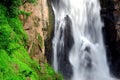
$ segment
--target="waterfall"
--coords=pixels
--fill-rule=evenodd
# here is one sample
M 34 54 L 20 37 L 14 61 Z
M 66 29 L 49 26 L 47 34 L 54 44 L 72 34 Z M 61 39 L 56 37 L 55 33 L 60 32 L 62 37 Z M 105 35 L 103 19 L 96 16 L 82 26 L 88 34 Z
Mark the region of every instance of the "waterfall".
M 53 66 L 56 72 L 61 72 L 65 78 L 65 80 L 113 80 L 113 78 L 111 78 L 110 74 L 106 57 L 106 53 L 103 41 L 102 30 L 103 24 L 100 17 L 100 5 L 99 0 L 52 0 L 51 4 L 55 15 L 55 16 L 54 36 L 52 41 L 53 53 L 54 53 L 53 58 Z

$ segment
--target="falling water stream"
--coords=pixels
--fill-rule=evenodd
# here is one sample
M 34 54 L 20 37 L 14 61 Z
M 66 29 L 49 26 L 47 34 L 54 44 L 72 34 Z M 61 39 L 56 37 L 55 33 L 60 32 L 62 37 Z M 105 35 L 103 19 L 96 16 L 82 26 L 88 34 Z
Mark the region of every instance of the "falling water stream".
M 100 17 L 100 5 L 99 0 L 52 0 L 52 2 L 51 4 L 55 15 L 55 19 L 54 36 L 52 42 L 54 56 L 53 54 L 53 66 L 55 70 L 55 71 L 60 72 L 64 75 L 65 79 L 66 80 L 113 80 L 115 79 L 111 78 L 110 74 L 106 57 L 106 53 L 103 41 L 102 30 L 103 24 Z

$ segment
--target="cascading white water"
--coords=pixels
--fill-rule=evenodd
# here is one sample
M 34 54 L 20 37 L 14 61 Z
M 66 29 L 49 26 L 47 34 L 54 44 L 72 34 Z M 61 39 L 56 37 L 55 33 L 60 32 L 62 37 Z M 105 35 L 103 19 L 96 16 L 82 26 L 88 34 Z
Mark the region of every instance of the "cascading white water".
M 103 23 L 101 22 L 100 13 L 100 7 L 99 0 L 53 0 L 52 2 L 52 6 L 55 16 L 55 20 L 54 37 L 52 41 L 53 45 L 53 54 L 54 52 L 53 66 L 55 70 L 56 71 L 60 71 L 65 74 L 65 70 L 61 71 L 62 66 L 61 68 L 58 67 L 64 63 L 64 58 L 68 58 L 68 61 L 66 60 L 71 66 L 72 68 L 72 73 L 73 73 L 70 79 L 66 78 L 69 80 L 71 79 L 72 80 L 113 80 L 110 76 L 109 70 L 106 58 L 106 54 L 104 45 L 103 40 L 102 33 L 102 29 Z M 72 44 L 71 48 L 69 48 L 67 52 L 65 51 L 66 49 L 65 45 L 71 43 L 67 43 L 65 40 L 70 36 L 65 37 L 66 33 L 68 33 L 72 35 L 73 40 L 71 44 Z M 71 29 L 67 32 L 65 31 L 66 27 L 68 27 L 68 29 Z M 60 56 L 62 55 L 66 55 L 66 52 L 68 57 Z M 62 65 L 67 67 L 66 63 Z M 69 23 L 70 25 L 70 26 L 68 25 Z M 65 68 L 66 69 L 69 67 Z

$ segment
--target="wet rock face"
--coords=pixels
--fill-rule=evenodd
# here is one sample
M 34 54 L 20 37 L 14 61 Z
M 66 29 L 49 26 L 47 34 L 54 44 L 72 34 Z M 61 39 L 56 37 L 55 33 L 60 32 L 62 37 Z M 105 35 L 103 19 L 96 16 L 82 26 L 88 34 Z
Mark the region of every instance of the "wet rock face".
M 71 80 L 70 79 L 73 74 L 72 66 L 71 65 L 69 61 L 69 53 L 74 43 L 71 27 L 72 24 L 70 23 L 72 23 L 70 18 L 68 17 L 70 16 L 66 16 L 65 19 L 65 27 L 64 31 L 61 27 L 61 31 L 60 35 L 61 35 L 59 39 L 61 40 L 62 39 L 61 36 L 64 36 L 64 38 L 63 42 L 64 40 L 63 44 L 65 44 L 61 46 L 59 42 L 58 45 L 57 54 L 58 66 L 58 70 L 63 74 L 65 79 L 67 80 Z
M 115 18 L 115 28 L 117 31 L 117 35 L 116 42 L 117 40 L 116 45 L 116 50 L 120 55 L 120 1 L 118 0 L 114 0 L 115 8 L 114 14 Z M 119 59 L 120 61 L 120 56 Z
M 103 20 L 105 28 L 104 26 L 103 31 L 105 42 L 106 47 L 107 51 L 108 60 L 111 71 L 112 74 L 113 72 L 113 75 L 120 78 L 120 1 L 118 0 L 101 0 L 101 4 L 102 8 L 101 12 L 101 16 Z

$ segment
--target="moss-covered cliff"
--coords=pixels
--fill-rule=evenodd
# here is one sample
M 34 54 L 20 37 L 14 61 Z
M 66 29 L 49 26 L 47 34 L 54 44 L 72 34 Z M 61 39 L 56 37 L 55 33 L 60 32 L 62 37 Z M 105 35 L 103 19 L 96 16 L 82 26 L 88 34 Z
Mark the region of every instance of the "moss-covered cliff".
M 41 51 L 41 54 L 44 52 L 44 40 L 41 34 L 43 34 L 36 30 L 38 30 L 39 24 L 36 22 L 40 20 L 39 19 L 38 17 L 33 16 L 32 17 L 33 13 L 26 11 L 24 11 L 24 9 L 19 10 L 20 5 L 21 6 L 28 7 L 29 9 L 29 6 L 23 6 L 27 4 L 33 5 L 40 5 L 39 2 L 40 0 L 37 1 L 33 4 L 32 3 L 36 0 L 1 0 L 0 3 L 0 80 L 61 80 L 63 79 L 59 76 L 61 75 L 56 74 L 50 66 L 44 61 L 42 63 L 41 59 L 41 55 L 40 56 L 36 56 L 39 58 L 35 58 L 35 55 L 40 54 L 39 51 Z M 32 30 L 29 32 L 26 33 L 25 30 L 27 30 L 31 29 L 32 26 L 32 29 L 34 24 L 35 30 Z M 25 21 L 29 20 L 31 19 L 33 20 L 32 23 L 27 22 Z M 31 24 L 30 27 L 28 26 L 27 25 L 27 24 Z M 32 43 L 32 47 L 30 50 L 30 46 Z M 22 22 L 19 18 L 23 19 Z M 36 50 L 39 50 L 37 53 Z M 35 36 L 31 36 L 32 34 Z M 36 14 L 39 15 L 39 14 L 40 13 Z M 31 35 L 29 33 L 31 32 Z M 38 6 L 41 7 L 43 6 Z M 39 10 L 38 8 L 37 10 Z M 24 25 L 24 29 L 23 27 Z M 29 55 L 30 53 L 30 57 Z M 33 40 L 35 41 L 32 41 Z
M 51 0 L 47 0 L 48 7 L 49 15 L 48 13 L 49 17 L 49 20 L 46 31 L 47 31 L 47 37 L 45 41 L 45 54 L 47 58 L 47 60 L 51 65 L 53 60 L 51 59 L 53 59 L 52 56 L 53 54 L 52 49 L 53 51 L 52 46 L 52 39 L 54 35 L 54 15 L 51 4 Z

